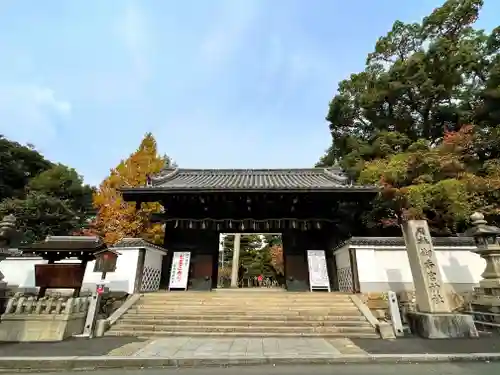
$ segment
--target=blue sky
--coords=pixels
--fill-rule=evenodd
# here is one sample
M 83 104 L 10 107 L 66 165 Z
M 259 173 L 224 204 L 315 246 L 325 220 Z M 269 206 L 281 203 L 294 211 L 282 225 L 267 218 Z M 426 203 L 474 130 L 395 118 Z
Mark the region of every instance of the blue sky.
M 324 0 L 105 0 L 0 0 L 0 133 L 22 143 L 31 142 L 51 160 L 62 162 L 76 168 L 88 183 L 98 184 L 118 162 L 136 148 L 144 133 L 150 131 L 156 136 L 161 151 L 173 157 L 181 167 L 216 168 L 284 168 L 312 166 L 331 142 L 324 116 L 339 81 L 362 69 L 367 53 L 371 52 L 377 38 L 387 32 L 395 20 L 418 21 L 442 2 L 427 0 L 412 1 Z M 500 1 L 487 0 L 478 26 L 488 29 L 495 25 L 495 14 L 500 14 Z

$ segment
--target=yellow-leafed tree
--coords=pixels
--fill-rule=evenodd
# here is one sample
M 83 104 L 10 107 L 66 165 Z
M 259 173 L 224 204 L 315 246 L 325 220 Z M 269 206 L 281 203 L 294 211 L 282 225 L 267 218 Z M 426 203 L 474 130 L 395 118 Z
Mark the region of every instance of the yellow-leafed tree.
M 163 238 L 163 226 L 159 224 L 153 224 L 149 220 L 151 214 L 161 212 L 162 208 L 159 203 L 142 203 L 140 210 L 136 209 L 135 203 L 125 202 L 118 189 L 125 187 L 131 187 L 146 186 L 147 177 L 155 175 L 165 168 L 171 167 L 171 159 L 166 156 L 159 156 L 156 141 L 151 133 L 147 133 L 141 143 L 138 149 L 125 160 L 121 161 L 117 167 L 111 170 L 110 176 L 103 181 L 94 195 L 93 200 L 94 207 L 97 211 L 97 215 L 88 232 L 102 236 L 107 244 L 112 244 L 124 237 L 139 237 L 161 245 Z

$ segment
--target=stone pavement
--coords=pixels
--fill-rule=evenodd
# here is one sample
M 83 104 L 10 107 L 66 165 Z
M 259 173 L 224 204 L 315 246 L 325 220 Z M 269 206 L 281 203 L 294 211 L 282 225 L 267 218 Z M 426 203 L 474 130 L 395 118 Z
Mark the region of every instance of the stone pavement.
M 477 339 L 430 340 L 416 338 L 399 338 L 395 340 L 335 338 L 330 339 L 301 337 L 293 338 L 249 338 L 173 337 L 150 339 L 141 339 L 134 337 L 105 337 L 93 339 L 77 338 L 67 340 L 63 342 L 43 343 L 0 343 L 0 357 L 35 357 L 90 356 L 135 357 L 139 358 L 152 357 L 169 357 L 173 358 L 190 357 L 229 357 L 240 356 L 261 358 L 271 356 L 283 357 L 298 356 L 305 358 L 345 355 L 402 354 L 439 354 L 500 353 L 500 336 L 494 336 Z
M 332 339 L 303 337 L 289 338 L 270 338 L 240 337 L 236 338 L 206 337 L 169 337 L 143 340 L 127 337 L 106 337 L 94 339 L 74 339 L 59 343 L 38 343 L 0 344 L 0 372 L 13 371 L 85 370 L 111 368 L 129 369 L 152 368 L 267 365 L 286 366 L 291 364 L 316 366 L 320 364 L 340 365 L 353 364 L 365 364 L 436 363 L 451 362 L 474 363 L 489 361 L 500 361 L 497 338 L 469 340 L 423 340 L 436 346 L 433 352 L 418 339 L 398 339 L 392 342 L 383 340 L 359 341 L 355 345 L 351 339 Z M 457 348 L 461 348 L 459 354 L 452 352 Z M 383 353 L 372 353 L 377 350 Z
M 282 357 L 289 358 L 297 357 L 306 358 L 316 358 L 333 357 L 342 354 L 368 354 L 356 346 L 348 339 L 298 338 L 216 338 L 173 337 L 152 340 L 133 355 L 137 357 L 199 358 L 249 357 L 256 358 Z M 110 355 L 123 355 L 120 348 L 110 353 Z
M 323 375 L 364 375 L 368 374 L 373 375 L 485 375 L 500 375 L 500 362 L 492 363 L 476 362 L 474 363 L 461 363 L 457 364 L 443 363 L 391 364 L 345 364 L 334 368 L 330 365 L 298 365 L 268 366 L 270 365 L 241 367 L 237 369 L 239 375 L 302 375 L 306 374 Z M 236 369 L 229 367 L 211 367 L 197 368 L 190 367 L 182 368 L 140 369 L 136 370 L 128 369 L 116 369 L 96 370 L 92 371 L 92 375 L 210 375 L 234 375 Z M 59 372 L 48 373 L 45 375 L 74 375 L 75 371 L 63 371 Z M 9 375 L 8 372 L 2 375 Z

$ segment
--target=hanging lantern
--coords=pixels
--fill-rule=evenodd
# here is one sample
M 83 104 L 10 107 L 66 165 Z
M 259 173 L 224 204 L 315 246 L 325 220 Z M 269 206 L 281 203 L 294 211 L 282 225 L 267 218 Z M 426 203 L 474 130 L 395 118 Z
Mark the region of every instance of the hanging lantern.
M 243 231 L 245 228 L 244 223 L 243 225 L 243 221 L 240 226 L 240 230 Z
M 179 220 L 176 220 L 174 226 L 174 228 L 177 228 L 179 224 L 178 221 Z
M 217 231 L 221 230 L 220 229 L 220 225 L 218 222 L 216 226 Z
M 206 225 L 204 221 L 203 220 L 201 227 L 202 229 L 206 229 Z
M 192 221 L 189 221 L 189 227 L 188 225 L 189 229 L 191 229 L 193 228 L 193 224 Z
M 319 229 L 317 230 L 321 229 L 321 223 L 320 222 L 316 222 L 316 229 Z
M 296 227 L 296 222 L 294 221 L 292 221 L 291 225 L 294 230 Z
M 232 228 L 232 223 L 230 219 L 228 223 L 228 228 Z

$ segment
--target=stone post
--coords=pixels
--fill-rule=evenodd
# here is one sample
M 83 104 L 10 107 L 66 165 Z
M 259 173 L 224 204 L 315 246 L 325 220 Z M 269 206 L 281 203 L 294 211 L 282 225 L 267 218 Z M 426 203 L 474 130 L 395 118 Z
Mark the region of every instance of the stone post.
M 233 257 L 232 261 L 231 280 L 231 288 L 238 288 L 238 278 L 240 250 L 241 236 L 242 235 L 238 233 L 234 235 L 234 240 Z
M 452 313 L 450 307 L 442 279 L 427 221 L 423 220 L 409 220 L 402 225 L 402 229 L 414 283 L 417 308 L 417 312 L 409 313 L 408 317 L 412 332 L 426 338 L 478 337 L 478 333 L 475 327 L 472 316 Z

